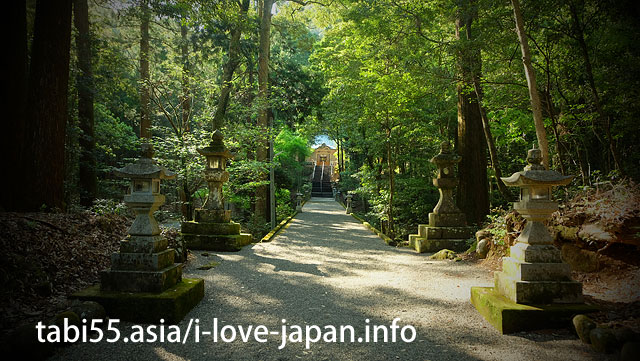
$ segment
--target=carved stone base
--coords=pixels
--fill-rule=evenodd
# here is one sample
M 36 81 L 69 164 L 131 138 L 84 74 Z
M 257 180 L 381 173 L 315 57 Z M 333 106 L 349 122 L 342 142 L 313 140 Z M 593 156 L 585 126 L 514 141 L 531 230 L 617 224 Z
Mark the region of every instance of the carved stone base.
M 415 249 L 419 253 L 428 253 L 435 252 L 439 251 L 443 249 L 447 249 L 459 252 L 466 250 L 468 247 L 466 239 L 427 239 L 416 237 L 419 235 L 410 235 L 409 238 L 410 246 Z
M 562 328 L 569 324 L 574 315 L 598 311 L 596 307 L 582 303 L 568 304 L 525 305 L 516 303 L 508 299 L 502 295 L 493 288 L 481 287 L 471 287 L 471 302 L 483 317 L 502 334 L 506 334 L 529 330 L 555 328 L 559 327 Z
M 429 226 L 434 227 L 455 227 L 466 226 L 466 216 L 462 213 L 429 213 Z
M 190 222 L 183 222 L 181 226 L 181 232 L 186 244 L 187 248 L 195 250 L 226 251 L 239 251 L 242 247 L 251 243 L 252 238 L 250 234 L 240 233 L 241 229 L 240 224 L 230 221 L 230 211 L 218 210 L 206 210 L 200 209 L 196 211 L 196 221 Z
M 182 278 L 182 264 L 172 264 L 172 265 L 157 271 L 114 270 L 114 269 L 103 271 L 101 274 L 101 289 L 105 291 L 142 292 L 162 292 L 171 287 L 175 286 Z
M 474 228 L 465 226 L 459 227 L 435 227 L 428 225 L 422 224 L 418 226 L 418 234 L 410 235 L 409 240 L 410 246 L 415 249 L 418 253 L 432 252 L 436 252 L 444 249 L 448 249 L 456 251 L 463 251 L 468 248 L 467 241 L 473 234 Z
M 495 273 L 495 290 L 511 301 L 522 304 L 579 303 L 583 303 L 582 283 L 572 280 L 570 266 L 562 261 L 560 251 L 551 244 L 550 236 L 541 222 L 529 222 L 515 245 L 510 248 L 510 257 L 504 257 L 502 271 Z
M 584 302 L 582 291 L 582 284 L 573 280 L 559 281 L 526 281 L 517 279 L 504 272 L 495 272 L 495 290 L 511 301 L 521 304 L 575 304 Z
M 188 248 L 194 250 L 225 251 L 239 251 L 245 246 L 251 243 L 252 237 L 250 234 L 240 233 L 241 234 L 229 235 L 217 235 L 195 234 L 183 234 L 184 239 Z
M 101 272 L 101 286 L 103 290 L 130 292 L 161 292 L 173 286 L 182 279 L 182 264 L 174 264 L 175 253 L 173 249 L 167 248 L 167 240 L 160 235 L 148 236 L 130 236 L 120 242 L 120 251 L 112 254 L 111 259 L 111 269 Z
M 231 210 L 219 210 L 199 209 L 195 209 L 195 222 L 221 223 L 227 223 L 231 221 Z

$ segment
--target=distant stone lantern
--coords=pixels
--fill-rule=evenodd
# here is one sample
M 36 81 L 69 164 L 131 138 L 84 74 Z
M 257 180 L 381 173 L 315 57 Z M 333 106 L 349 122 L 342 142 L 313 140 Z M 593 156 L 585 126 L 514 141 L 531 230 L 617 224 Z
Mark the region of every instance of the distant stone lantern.
M 451 150 L 450 142 L 446 141 L 441 144 L 441 149 L 440 153 L 432 158 L 431 162 L 437 166 L 437 177 L 433 179 L 433 183 L 438 189 L 440 193 L 440 198 L 432 213 L 429 214 L 429 222 L 431 226 L 465 226 L 466 222 L 465 215 L 459 210 L 454 201 L 453 192 L 459 181 L 454 174 L 455 165 L 461 161 L 461 157 Z
M 231 221 L 231 210 L 226 210 L 224 206 L 223 184 L 229 180 L 229 174 L 226 170 L 227 160 L 234 158 L 225 146 L 222 133 L 218 130 L 213 132 L 210 144 L 206 147 L 196 150 L 206 158 L 206 166 L 204 172 L 204 178 L 208 185 L 209 193 L 202 207 L 195 210 L 194 220 L 188 220 L 181 223 L 181 232 L 188 248 L 192 249 L 218 251 L 237 251 L 251 242 L 251 234 L 241 233 L 241 225 Z
M 348 193 L 346 197 L 346 214 L 350 214 L 353 212 L 352 207 L 352 201 L 353 195 L 350 193 Z
M 213 134 L 211 143 L 207 147 L 196 150 L 201 154 L 207 158 L 207 167 L 205 168 L 204 177 L 207 182 L 209 190 L 209 194 L 203 206 L 204 209 L 217 210 L 224 210 L 224 199 L 222 189 L 223 183 L 229 180 L 229 174 L 226 170 L 226 162 L 233 157 L 226 148 L 223 141 L 223 137 L 220 131 L 216 130 Z
M 297 193 L 296 194 L 296 211 L 298 212 L 302 212 L 302 204 L 303 194 L 299 192 Z
M 438 188 L 440 195 L 439 201 L 428 216 L 429 224 L 418 224 L 418 234 L 409 235 L 409 243 L 418 253 L 431 252 L 436 252 L 443 249 L 461 251 L 467 248 L 467 239 L 473 234 L 473 228 L 467 226 L 465 214 L 455 205 L 453 193 L 459 181 L 455 174 L 455 165 L 461 161 L 461 157 L 453 151 L 449 142 L 441 142 L 440 152 L 430 160 L 437 168 L 436 178 L 433 179 L 433 185 Z

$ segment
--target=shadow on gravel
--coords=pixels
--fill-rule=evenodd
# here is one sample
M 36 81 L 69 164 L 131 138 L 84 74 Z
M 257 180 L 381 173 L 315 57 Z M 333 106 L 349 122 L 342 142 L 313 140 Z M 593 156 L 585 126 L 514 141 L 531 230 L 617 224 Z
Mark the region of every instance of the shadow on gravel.
M 286 259 L 266 257 L 254 254 L 249 258 L 258 262 L 269 264 L 274 266 L 274 272 L 284 271 L 293 272 L 300 272 L 318 276 L 322 276 L 326 275 L 318 269 L 317 265 L 292 262 Z

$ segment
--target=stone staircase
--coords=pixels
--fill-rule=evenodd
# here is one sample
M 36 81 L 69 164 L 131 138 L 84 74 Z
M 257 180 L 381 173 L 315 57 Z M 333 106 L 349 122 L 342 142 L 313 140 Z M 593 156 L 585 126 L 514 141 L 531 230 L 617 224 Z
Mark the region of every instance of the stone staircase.
M 331 167 L 323 165 L 315 165 L 314 168 L 312 186 L 312 197 L 333 197 L 333 194 L 331 186 Z

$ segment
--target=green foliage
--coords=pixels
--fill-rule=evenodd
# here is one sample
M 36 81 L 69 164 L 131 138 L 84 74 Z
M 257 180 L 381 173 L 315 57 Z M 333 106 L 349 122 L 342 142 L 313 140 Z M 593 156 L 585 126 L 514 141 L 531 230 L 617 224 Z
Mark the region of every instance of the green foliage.
M 492 236 L 493 244 L 501 246 L 505 246 L 505 242 L 507 234 L 507 223 L 506 219 L 508 212 L 501 208 L 494 208 L 487 216 L 488 222 L 487 229 L 491 232 Z
M 138 142 L 134 131 L 130 126 L 122 122 L 111 113 L 104 104 L 95 103 L 94 107 L 96 146 L 96 156 L 98 164 L 98 169 L 104 172 L 110 172 L 112 167 L 123 165 L 125 158 L 134 156 L 137 149 Z
M 279 1 L 273 20 L 270 60 L 270 108 L 274 126 L 268 130 L 257 127 L 257 65 L 259 18 L 253 5 L 245 18 L 233 2 L 152 2 L 151 47 L 151 73 L 153 141 L 158 162 L 178 174 L 178 182 L 162 182 L 169 201 L 176 199 L 197 206 L 208 194 L 201 176 L 205 160 L 195 150 L 208 144 L 212 117 L 217 109 L 223 68 L 229 58 L 229 40 L 232 29 L 241 28 L 240 52 L 223 129 L 226 144 L 235 157 L 227 165 L 231 176 L 224 189 L 227 200 L 235 205 L 237 220 L 257 235 L 269 227 L 251 215 L 256 188 L 268 184 L 265 174 L 274 166 L 278 219 L 291 212 L 294 192 L 309 190 L 309 169 L 304 162 L 310 151 L 309 142 L 316 134 L 326 134 L 341 147 L 346 161 L 338 188 L 341 192 L 354 191 L 367 221 L 379 228 L 393 213 L 397 235 L 403 238 L 425 220 L 439 197 L 432 183 L 434 167 L 429 161 L 443 140 L 455 141 L 457 130 L 457 93 L 460 51 L 471 49 L 479 51 L 478 68 L 483 97 L 503 176 L 523 169 L 526 152 L 536 140 L 517 38 L 511 30 L 514 16 L 508 2 L 475 1 L 478 13 L 472 24 L 473 41 L 459 41 L 455 35 L 455 18 L 460 2 L 407 0 L 396 2 L 349 0 L 327 6 Z M 640 106 L 640 87 L 633 79 L 640 78 L 640 48 L 635 46 L 640 30 L 629 1 L 615 2 L 594 0 L 558 2 L 545 0 L 522 3 L 552 154 L 552 168 L 579 176 L 573 185 L 590 186 L 623 176 L 640 177 L 640 153 L 635 137 Z M 94 79 L 96 155 L 101 197 L 121 198 L 128 182 L 111 177 L 111 171 L 138 156 L 139 99 L 139 13 L 134 1 L 115 8 L 91 4 Z M 76 173 L 78 128 L 72 120 L 67 128 L 67 172 Z M 493 211 L 489 218 L 495 228 L 494 240 L 504 239 L 504 213 Z M 275 158 L 273 163 L 258 161 L 258 151 L 273 137 Z M 555 191 L 558 198 L 569 199 L 579 188 Z M 506 200 L 495 191 L 492 205 L 506 205 Z M 118 211 L 99 202 L 96 206 L 100 212 Z M 78 67 L 72 62 L 72 74 Z
M 285 128 L 279 133 L 274 142 L 274 146 L 276 157 L 274 161 L 276 166 L 276 180 L 279 187 L 283 187 L 294 192 L 300 189 L 303 183 L 304 173 L 304 163 L 306 158 L 311 154 L 311 150 L 306 139 L 296 134 Z
M 290 191 L 287 189 L 278 189 L 276 192 L 276 216 L 277 222 L 280 222 L 291 215 L 294 211 L 294 206 L 291 195 Z
M 97 215 L 105 215 L 112 214 L 123 215 L 127 214 L 127 208 L 124 202 L 112 199 L 96 199 L 93 205 L 90 210 Z

